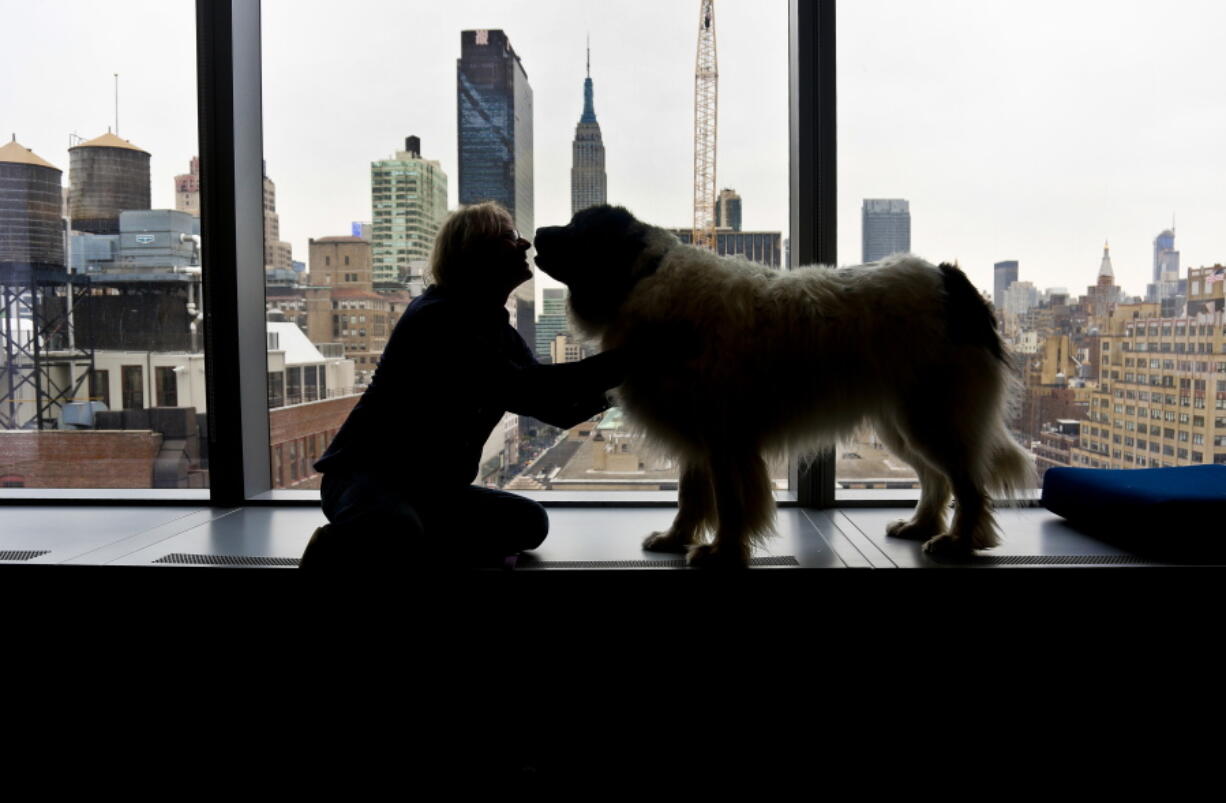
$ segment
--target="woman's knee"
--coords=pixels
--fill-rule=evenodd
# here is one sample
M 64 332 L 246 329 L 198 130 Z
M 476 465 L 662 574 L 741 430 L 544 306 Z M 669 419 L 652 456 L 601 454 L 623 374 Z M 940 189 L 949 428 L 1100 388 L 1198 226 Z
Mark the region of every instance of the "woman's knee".
M 525 504 L 520 515 L 521 525 L 518 531 L 522 539 L 520 549 L 535 549 L 543 543 L 549 533 L 549 519 L 546 509 L 538 503 L 532 500 L 524 499 Z
M 547 537 L 549 530 L 549 519 L 545 508 L 537 502 L 509 492 L 475 488 L 472 511 L 479 520 L 473 522 L 475 531 L 491 534 L 486 540 L 488 545 L 507 554 L 540 546 Z

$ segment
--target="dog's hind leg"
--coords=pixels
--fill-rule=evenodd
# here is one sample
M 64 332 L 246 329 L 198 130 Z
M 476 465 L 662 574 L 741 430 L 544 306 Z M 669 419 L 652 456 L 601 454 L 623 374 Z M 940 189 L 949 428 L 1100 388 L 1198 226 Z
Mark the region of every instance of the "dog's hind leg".
M 952 480 L 954 495 L 957 503 L 952 526 L 949 532 L 936 536 L 924 543 L 924 552 L 935 554 L 966 554 L 975 549 L 990 548 L 999 544 L 999 538 L 991 511 L 990 503 L 982 484 L 972 479 L 971 472 L 957 471 Z
M 746 567 L 750 556 L 752 543 L 763 539 L 771 531 L 775 510 L 772 488 L 765 462 L 756 449 L 724 450 L 712 456 L 711 472 L 718 521 L 713 544 L 694 545 L 687 556 L 690 566 L 702 567 L 713 566 Z
M 916 427 L 911 439 L 920 455 L 935 470 L 939 470 L 945 477 L 957 503 L 952 525 L 949 531 L 935 535 L 923 544 L 927 553 L 966 554 L 975 549 L 986 549 L 1000 544 L 986 489 L 986 478 L 982 475 L 986 460 L 982 453 L 986 445 L 973 428 L 950 421 L 947 426 L 930 426 Z
M 886 437 L 881 437 L 895 454 L 914 468 L 920 483 L 921 496 L 912 519 L 896 520 L 887 526 L 887 536 L 904 539 L 926 541 L 945 532 L 945 512 L 950 500 L 951 490 L 947 477 L 917 454 L 901 445 L 894 447 Z
M 714 493 L 710 471 L 704 463 L 696 461 L 683 463 L 679 484 L 678 512 L 669 530 L 662 532 L 653 532 L 643 541 L 643 549 L 651 551 L 686 553 L 692 545 L 700 542 L 705 529 L 715 527 L 717 518 Z

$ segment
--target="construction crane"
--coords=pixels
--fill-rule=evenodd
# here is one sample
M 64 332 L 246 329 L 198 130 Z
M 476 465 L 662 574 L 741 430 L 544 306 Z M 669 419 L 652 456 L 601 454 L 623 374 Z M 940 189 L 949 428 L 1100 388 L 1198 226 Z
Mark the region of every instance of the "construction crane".
M 714 0 L 701 0 L 699 20 L 695 76 L 694 173 L 694 209 L 692 239 L 693 245 L 714 251 L 716 247 L 715 221 L 717 132 L 717 94 L 718 78 L 715 29 Z

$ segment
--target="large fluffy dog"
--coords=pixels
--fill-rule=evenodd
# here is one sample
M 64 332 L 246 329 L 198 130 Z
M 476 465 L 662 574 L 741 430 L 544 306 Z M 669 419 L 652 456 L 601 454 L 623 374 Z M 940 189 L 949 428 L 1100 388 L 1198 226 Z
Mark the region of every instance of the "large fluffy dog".
M 621 406 L 650 439 L 680 459 L 678 515 L 668 532 L 650 534 L 643 546 L 650 550 L 688 552 L 690 565 L 718 564 L 745 565 L 753 544 L 771 531 L 775 507 L 764 455 L 812 453 L 870 423 L 887 446 L 916 470 L 923 490 L 914 517 L 890 525 L 890 535 L 925 540 L 925 551 L 967 552 L 999 543 L 988 494 L 1010 496 L 1031 481 L 1031 462 L 1010 437 L 1002 420 L 1008 382 L 1007 357 L 990 309 L 961 271 L 947 264 L 937 267 L 912 256 L 898 256 L 874 265 L 837 269 L 816 267 L 784 272 L 683 245 L 667 231 L 642 223 L 621 207 L 598 206 L 578 212 L 568 226 L 539 229 L 535 243 L 539 268 L 569 286 L 572 323 L 606 349 L 626 348 L 634 361 L 618 393 Z M 949 530 L 944 515 L 952 491 L 958 505 Z M 713 543 L 702 543 L 707 528 L 715 531 Z

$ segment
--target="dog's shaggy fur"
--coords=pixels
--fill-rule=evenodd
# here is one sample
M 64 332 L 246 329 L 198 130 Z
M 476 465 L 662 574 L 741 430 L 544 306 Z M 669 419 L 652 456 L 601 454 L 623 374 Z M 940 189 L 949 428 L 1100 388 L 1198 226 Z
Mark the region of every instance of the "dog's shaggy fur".
M 926 552 L 967 552 L 999 543 L 988 494 L 1010 497 L 1033 482 L 1031 461 L 1010 437 L 1003 420 L 1009 381 L 1008 359 L 990 309 L 959 269 L 903 254 L 877 264 L 839 269 L 816 267 L 784 272 L 681 244 L 671 233 L 640 222 L 621 207 L 598 206 L 579 212 L 568 226 L 539 229 L 536 237 L 537 266 L 569 287 L 572 323 L 606 349 L 625 348 L 633 361 L 618 395 L 622 408 L 653 442 L 679 458 L 679 511 L 669 531 L 651 534 L 643 544 L 649 550 L 688 552 L 690 565 L 745 565 L 753 544 L 770 533 L 775 510 L 764 456 L 811 454 L 870 424 L 889 449 L 916 469 L 923 491 L 913 518 L 889 526 L 891 536 L 924 540 Z M 952 492 L 958 505 L 948 531 L 944 514 Z M 702 542 L 707 528 L 715 531 L 713 543 Z

